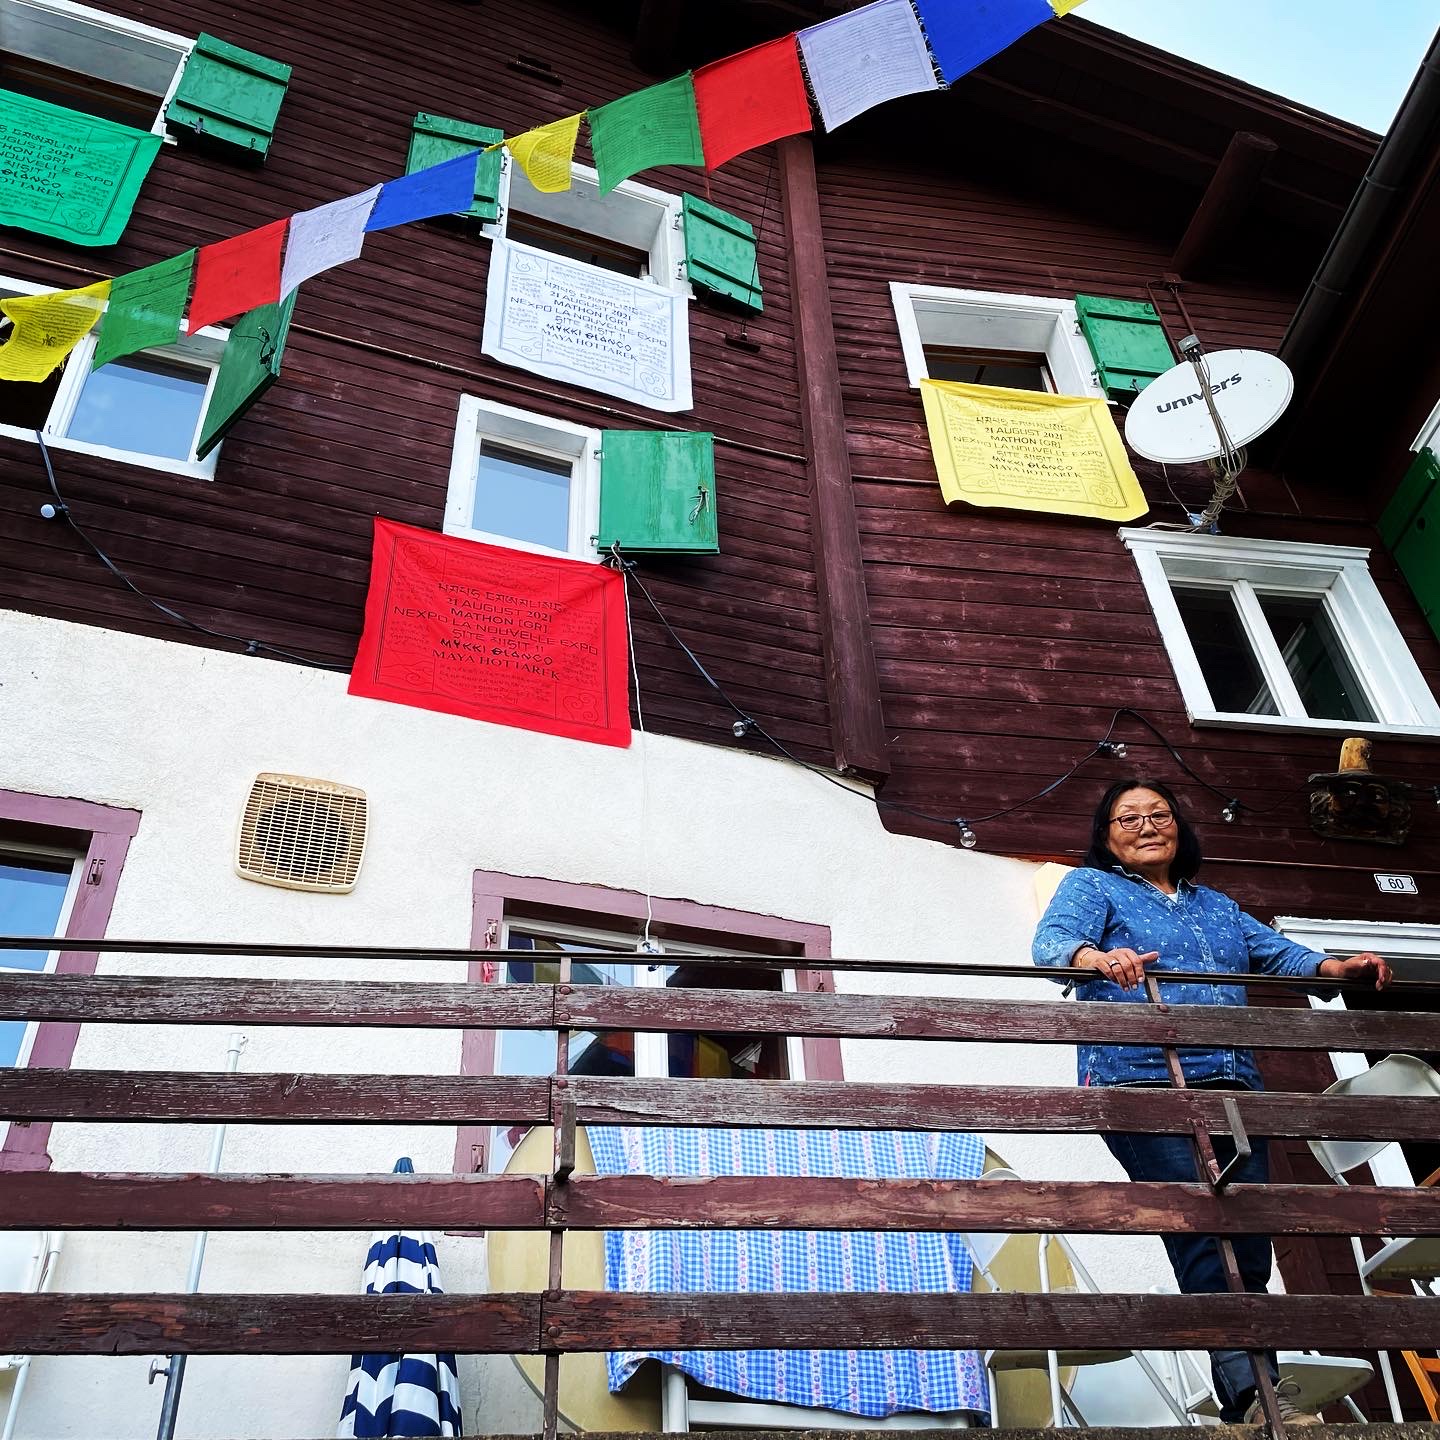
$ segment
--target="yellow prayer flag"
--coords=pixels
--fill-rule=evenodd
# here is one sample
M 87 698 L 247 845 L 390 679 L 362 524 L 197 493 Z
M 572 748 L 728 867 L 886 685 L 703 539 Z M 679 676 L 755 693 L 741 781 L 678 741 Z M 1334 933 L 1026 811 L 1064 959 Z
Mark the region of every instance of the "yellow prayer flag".
M 0 301 L 0 310 L 14 322 L 0 349 L 0 380 L 39 382 L 45 380 L 64 360 L 96 323 L 109 296 L 112 281 L 107 279 L 80 289 L 17 297 Z
M 582 112 L 526 132 L 503 142 L 537 191 L 544 193 L 556 193 L 569 189 L 571 184 L 571 166 Z
M 1064 16 L 1081 4 L 1084 0 L 1047 0 L 1057 16 Z
M 999 506 L 1117 521 L 1134 520 L 1149 510 L 1120 436 L 1103 400 L 925 379 L 920 383 L 929 436 L 945 502 L 964 501 L 977 506 Z

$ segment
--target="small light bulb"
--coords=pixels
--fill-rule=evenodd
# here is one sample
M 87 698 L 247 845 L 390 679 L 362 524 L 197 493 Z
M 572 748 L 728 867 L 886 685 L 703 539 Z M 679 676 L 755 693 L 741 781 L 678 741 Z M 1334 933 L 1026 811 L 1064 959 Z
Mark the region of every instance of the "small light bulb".
M 1103 740 L 1097 744 L 1097 750 L 1111 758 L 1122 760 L 1127 757 L 1127 748 L 1124 742 L 1108 740 Z
M 961 845 L 967 849 L 974 849 L 978 844 L 978 837 L 965 819 L 961 818 L 955 821 L 959 829 Z
M 1221 819 L 1228 824 L 1234 824 L 1238 818 L 1240 802 L 1236 800 L 1229 800 L 1221 810 Z
M 732 733 L 738 739 L 745 739 L 755 727 L 756 722 L 748 717 L 739 717 L 732 724 Z

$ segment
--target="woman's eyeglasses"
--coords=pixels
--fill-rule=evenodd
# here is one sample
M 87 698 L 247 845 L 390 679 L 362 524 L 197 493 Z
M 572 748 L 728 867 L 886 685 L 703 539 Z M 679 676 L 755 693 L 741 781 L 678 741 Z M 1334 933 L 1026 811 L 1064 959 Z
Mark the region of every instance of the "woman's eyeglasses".
M 1114 817 L 1109 823 L 1118 825 L 1127 832 L 1139 832 L 1147 821 L 1151 821 L 1157 830 L 1167 829 L 1174 821 L 1174 814 L 1170 810 L 1162 809 L 1146 814 L 1127 814 Z

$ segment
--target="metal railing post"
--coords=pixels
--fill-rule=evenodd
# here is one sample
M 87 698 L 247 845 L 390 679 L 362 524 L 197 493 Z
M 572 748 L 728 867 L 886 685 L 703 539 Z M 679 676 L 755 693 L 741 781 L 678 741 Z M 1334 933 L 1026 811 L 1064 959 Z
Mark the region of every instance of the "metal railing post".
M 1274 1440 L 1285 1440 L 1286 1432 L 1264 1350 L 1247 1347 L 1262 1411 Z M 1233 1161 L 1222 1169 L 1218 1162 L 1210 1133 L 1201 1119 L 1191 1122 L 1198 1176 L 1220 1196 L 1234 1166 Z M 1246 1293 L 1231 1239 L 1224 1234 L 1213 1237 L 1217 1246 L 1228 1289 L 1232 1293 Z M 1169 1044 L 1162 1047 L 1172 1088 L 1181 1090 L 1188 1089 L 1176 1046 Z M 1149 972 L 1144 977 L 1147 1000 L 1163 1012 L 1169 1008 L 1161 995 L 1157 978 Z M 1241 1142 L 1249 1152 L 1249 1142 L 1242 1124 L 1236 1138 L 1237 1160 Z M 1233 1125 L 1239 1121 L 1239 1113 L 1232 1100 L 1226 1109 Z

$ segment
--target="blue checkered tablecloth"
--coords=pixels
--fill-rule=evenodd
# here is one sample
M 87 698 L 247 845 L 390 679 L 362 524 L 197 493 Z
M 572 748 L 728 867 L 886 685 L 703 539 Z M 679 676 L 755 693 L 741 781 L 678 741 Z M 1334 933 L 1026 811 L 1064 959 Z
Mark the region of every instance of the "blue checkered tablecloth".
M 971 1288 L 971 1258 L 960 1235 L 904 1232 L 718 1231 L 649 1230 L 606 1233 L 606 1288 L 628 1292 L 840 1292 L 963 1293 Z M 733 1130 L 656 1127 L 589 1127 L 588 1134 L 599 1173 L 669 1176 L 774 1175 L 819 1177 L 973 1179 L 984 1169 L 984 1143 L 974 1134 L 799 1130 Z M 610 1390 L 620 1391 L 647 1358 L 676 1366 L 706 1386 L 748 1398 L 881 1417 L 900 1412 L 990 1411 L 985 1374 L 978 1352 L 925 1350 L 752 1350 L 738 1351 L 611 1353 L 608 1363 Z

